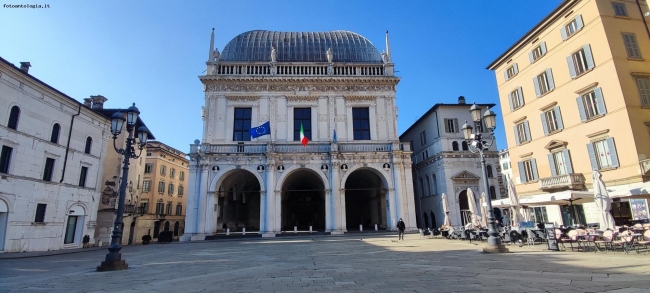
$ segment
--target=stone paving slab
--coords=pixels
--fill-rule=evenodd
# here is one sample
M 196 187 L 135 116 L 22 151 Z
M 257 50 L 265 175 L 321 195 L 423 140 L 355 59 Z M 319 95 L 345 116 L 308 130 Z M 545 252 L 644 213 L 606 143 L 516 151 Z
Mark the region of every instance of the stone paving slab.
M 626 293 L 650 292 L 650 256 L 618 253 L 561 252 L 549 251 L 542 245 L 509 248 L 510 254 L 481 254 L 484 244 L 442 239 L 408 239 L 394 243 L 395 235 L 357 235 L 348 236 L 264 238 L 123 247 L 122 254 L 129 265 L 129 270 L 112 272 L 96 272 L 95 267 L 105 258 L 106 250 L 87 250 L 71 253 L 14 259 L 0 257 L 0 292 L 213 292 L 608 292 Z

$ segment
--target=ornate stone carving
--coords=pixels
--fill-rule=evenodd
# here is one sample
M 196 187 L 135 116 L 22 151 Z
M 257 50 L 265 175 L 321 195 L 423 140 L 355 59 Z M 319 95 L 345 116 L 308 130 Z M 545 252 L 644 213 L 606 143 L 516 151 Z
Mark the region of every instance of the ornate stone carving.
M 264 122 L 269 121 L 269 119 L 268 115 L 260 115 L 259 118 L 258 118 L 260 122 Z
M 344 115 L 336 115 L 336 122 L 345 122 L 346 120 L 346 116 Z
M 395 91 L 395 85 L 344 85 L 346 84 L 338 85 L 303 85 L 279 84 L 264 85 L 232 84 L 210 84 L 203 87 L 208 91 L 219 91 L 242 92 L 276 91 L 295 91 L 303 92 L 306 91 L 319 91 L 324 92 L 328 91 L 341 92 L 349 92 L 370 91 L 374 92 L 383 91 Z M 376 97 L 372 97 L 373 100 Z
M 277 121 L 280 122 L 285 122 L 286 120 L 286 115 L 284 114 L 280 114 L 282 115 L 277 115 Z
M 319 122 L 326 122 L 328 121 L 327 117 L 328 119 L 328 115 L 326 114 L 319 114 Z

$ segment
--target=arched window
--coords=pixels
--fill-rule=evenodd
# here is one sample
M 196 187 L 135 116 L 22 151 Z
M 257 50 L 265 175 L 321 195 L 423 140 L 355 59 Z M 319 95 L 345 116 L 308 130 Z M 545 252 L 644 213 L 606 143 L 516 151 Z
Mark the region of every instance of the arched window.
M 13 106 L 11 109 L 9 118 L 7 126 L 12 129 L 17 129 L 18 121 L 19 123 L 20 112 L 21 112 L 19 107 L 17 106 Z
M 492 200 L 496 200 L 497 199 L 496 194 L 496 190 L 494 186 L 490 186 L 489 189 L 490 197 Z
M 436 175 L 434 174 L 432 174 L 432 194 L 434 195 L 438 194 L 437 186 L 437 182 Z
M 92 145 L 92 137 L 87 137 L 85 145 L 85 150 L 83 151 L 87 154 L 89 154 L 91 153 Z
M 427 195 L 431 195 L 431 194 L 430 190 L 431 192 L 430 180 L 428 176 L 426 177 L 426 181 L 427 191 L 426 189 Z
M 487 168 L 487 177 L 489 178 L 493 178 L 493 174 L 492 167 L 491 165 L 487 165 L 486 170 Z
M 57 123 L 55 123 L 52 128 L 50 142 L 59 144 L 58 143 L 59 139 L 60 128 L 60 125 Z
M 468 145 L 466 141 L 462 141 L 462 150 L 464 151 L 468 151 Z
M 454 141 L 453 143 L 452 141 L 452 150 L 454 151 L 458 151 L 459 149 L 459 147 L 458 142 Z
M 420 195 L 421 197 L 425 195 L 424 182 L 422 178 L 420 178 Z

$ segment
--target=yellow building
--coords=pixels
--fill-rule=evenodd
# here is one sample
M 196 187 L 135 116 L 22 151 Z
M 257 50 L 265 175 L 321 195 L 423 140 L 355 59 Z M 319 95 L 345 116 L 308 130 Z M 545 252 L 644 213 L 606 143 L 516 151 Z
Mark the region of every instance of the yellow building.
M 533 208 L 535 220 L 570 225 L 572 220 L 583 224 L 598 223 L 601 217 L 592 197 L 592 169 L 600 172 L 610 194 L 614 199 L 612 213 L 618 225 L 634 220 L 647 219 L 647 199 L 650 188 L 649 178 L 650 162 L 650 33 L 648 27 L 648 7 L 645 1 L 566 0 L 487 67 L 495 72 L 517 193 L 523 203 Z M 637 213 L 633 218 L 630 203 Z
M 172 231 L 174 240 L 183 234 L 184 228 L 188 171 L 189 162 L 186 158 L 186 154 L 158 141 L 147 142 L 147 144 L 139 212 L 141 215 L 136 222 L 135 226 L 138 243 L 142 242 L 142 236 L 149 235 L 155 240 L 162 231 Z

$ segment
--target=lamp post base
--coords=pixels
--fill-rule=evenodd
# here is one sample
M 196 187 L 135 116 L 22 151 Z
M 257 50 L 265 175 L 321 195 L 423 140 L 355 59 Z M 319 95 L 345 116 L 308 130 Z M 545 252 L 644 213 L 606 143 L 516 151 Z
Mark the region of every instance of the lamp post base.
M 496 245 L 485 245 L 487 246 L 483 248 L 483 253 L 508 253 L 509 251 L 503 244 L 500 244 Z
M 97 271 L 101 272 L 108 271 L 112 271 L 123 270 L 128 269 L 128 265 L 125 260 L 119 260 L 117 261 L 105 261 L 101 262 L 100 266 L 97 267 Z

